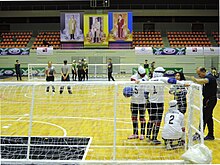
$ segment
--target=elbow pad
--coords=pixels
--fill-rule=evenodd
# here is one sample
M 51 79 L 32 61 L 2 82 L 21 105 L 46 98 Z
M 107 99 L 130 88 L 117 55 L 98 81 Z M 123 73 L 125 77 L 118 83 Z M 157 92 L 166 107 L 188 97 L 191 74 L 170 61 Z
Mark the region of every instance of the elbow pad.
M 178 81 L 174 78 L 170 78 L 166 81 L 170 84 L 176 84 L 177 82 Z

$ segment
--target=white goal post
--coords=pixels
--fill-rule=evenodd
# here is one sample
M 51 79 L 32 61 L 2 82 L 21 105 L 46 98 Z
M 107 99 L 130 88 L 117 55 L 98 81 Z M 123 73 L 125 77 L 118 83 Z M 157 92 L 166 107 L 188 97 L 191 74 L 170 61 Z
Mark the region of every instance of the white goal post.
M 113 64 L 113 77 L 117 80 L 125 80 L 133 74 L 137 69 L 140 64 Z M 103 80 L 103 79 L 107 80 L 107 64 L 88 64 L 88 75 L 90 80 Z M 45 75 L 44 73 L 46 66 L 47 68 L 47 64 L 28 64 L 28 80 L 31 81 L 45 81 Z M 60 71 L 61 73 L 61 66 L 62 68 L 63 64 L 52 64 L 55 68 L 57 74 L 55 74 L 55 81 L 60 81 L 61 77 Z M 72 81 L 72 72 L 70 69 L 70 78 Z M 71 69 L 72 64 L 67 64 L 70 68 Z
M 135 139 L 130 140 L 126 138 L 132 134 L 132 126 L 130 106 L 130 98 L 123 97 L 123 89 L 128 86 L 135 88 L 139 85 L 145 85 L 157 87 L 163 87 L 165 99 L 164 115 L 168 109 L 167 103 L 174 98 L 168 91 L 170 85 L 159 82 L 153 82 L 147 81 L 140 84 L 136 84 L 130 81 L 117 81 L 113 82 L 93 81 L 87 81 L 85 82 L 0 82 L 1 112 L 1 123 L 2 127 L 1 138 L 1 164 L 8 164 L 32 163 L 41 164 L 66 164 L 70 163 L 85 164 L 169 164 L 181 164 L 185 162 L 179 157 L 190 147 L 196 143 L 204 143 L 204 141 L 191 142 L 193 133 L 198 132 L 203 138 L 203 130 L 198 129 L 199 125 L 202 125 L 202 89 L 200 85 L 192 83 L 188 91 L 188 107 L 185 119 L 186 130 L 187 135 L 185 148 L 179 148 L 172 151 L 167 151 L 164 145 L 161 135 L 163 128 L 162 124 L 157 138 L 163 143 L 159 145 L 153 145 L 145 140 Z M 47 86 L 54 86 L 55 93 L 50 92 L 45 93 Z M 61 86 L 64 86 L 64 91 L 61 95 L 59 91 Z M 148 121 L 148 113 L 146 110 L 146 121 Z M 67 89 L 71 89 L 72 94 L 69 94 Z

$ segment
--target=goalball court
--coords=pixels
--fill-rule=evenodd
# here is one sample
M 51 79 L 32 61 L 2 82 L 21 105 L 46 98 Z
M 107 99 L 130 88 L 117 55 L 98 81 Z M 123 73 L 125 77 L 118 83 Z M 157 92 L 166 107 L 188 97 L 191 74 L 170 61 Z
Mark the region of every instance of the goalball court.
M 163 144 L 155 146 L 149 143 L 145 140 L 141 141 L 139 139 L 129 140 L 126 138 L 132 134 L 132 127 L 130 107 L 130 98 L 126 98 L 121 94 L 124 87 L 131 84 L 127 82 L 123 83 L 92 82 L 72 83 L 62 83 L 58 82 L 54 84 L 57 92 L 53 95 L 51 92 L 47 94 L 45 92 L 47 85 L 53 85 L 49 83 L 32 83 L 25 82 L 21 83 L 10 83 L 0 86 L 1 100 L 1 159 L 20 159 L 44 161 L 51 161 L 60 160 L 67 163 L 70 161 L 125 161 L 128 163 L 133 161 L 137 163 L 143 161 L 163 161 L 164 164 L 168 160 L 181 160 L 180 156 L 186 151 L 183 147 L 175 150 L 166 150 Z M 173 96 L 168 94 L 169 85 L 166 85 L 164 90 L 165 98 L 165 108 L 164 115 L 167 110 L 169 100 L 173 100 Z M 199 125 L 199 113 L 193 110 L 192 124 L 196 127 Z M 213 149 L 217 151 L 219 146 L 219 138 L 214 141 L 205 143 L 208 147 L 214 145 Z M 215 134 L 217 139 L 219 134 L 219 124 L 215 122 Z M 218 162 L 217 152 L 213 152 L 213 163 Z M 198 95 L 195 91 L 194 102 L 198 107 Z M 63 94 L 58 93 L 61 85 L 65 86 Z M 67 88 L 70 84 L 73 94 L 68 94 Z M 158 139 L 162 141 L 161 133 L 163 126 L 161 127 Z M 188 128 L 188 112 L 185 119 Z M 146 121 L 148 121 L 148 116 L 146 111 Z M 218 104 L 215 113 L 219 108 Z

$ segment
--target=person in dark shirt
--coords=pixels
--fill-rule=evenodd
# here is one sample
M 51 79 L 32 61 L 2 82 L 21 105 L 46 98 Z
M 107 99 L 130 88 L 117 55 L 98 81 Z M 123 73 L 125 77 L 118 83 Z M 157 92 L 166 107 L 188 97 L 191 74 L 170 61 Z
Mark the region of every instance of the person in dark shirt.
M 52 66 L 52 61 L 48 61 L 48 65 L 45 69 L 46 81 L 49 82 L 53 82 L 54 80 L 54 74 L 56 73 L 55 68 L 56 67 Z M 55 88 L 52 84 L 52 90 L 53 94 L 52 92 L 53 96 L 55 93 Z M 50 86 L 47 86 L 46 91 L 48 94 Z
M 203 98 L 203 128 L 205 129 L 206 124 L 208 127 L 208 135 L 203 139 L 206 140 L 213 140 L 215 139 L 214 134 L 213 115 L 213 110 L 217 102 L 217 85 L 216 78 L 210 73 L 206 73 L 206 69 L 203 67 L 198 67 L 196 71 L 200 79 L 193 77 L 189 77 L 191 78 L 193 82 L 203 85 L 203 92 L 202 90 Z M 198 140 L 195 138 L 194 138 L 194 140 Z M 197 136 L 193 136 L 195 137 Z
M 186 101 L 187 90 L 185 86 L 186 85 L 178 84 L 173 84 L 170 89 L 169 92 L 169 93 L 174 95 L 174 100 L 176 100 L 177 101 L 178 109 L 181 113 L 185 114 L 187 107 L 187 99 Z M 186 80 L 183 72 L 176 72 L 175 75 L 175 79 L 180 81 L 184 81 Z
M 108 60 L 108 80 L 109 82 L 112 78 L 112 81 L 115 81 L 112 75 L 113 69 L 112 59 L 110 57 Z
M 83 75 L 84 71 L 83 68 L 83 64 L 81 60 L 80 59 L 77 65 L 78 77 L 78 81 L 82 81 L 83 79 Z
M 18 81 L 20 77 L 20 80 L 22 80 L 21 75 L 22 75 L 20 67 L 20 63 L 19 60 L 16 60 L 15 69 L 16 74 L 17 78 L 17 82 Z
M 144 67 L 144 68 L 148 77 L 149 74 L 149 67 L 148 60 L 145 60 Z

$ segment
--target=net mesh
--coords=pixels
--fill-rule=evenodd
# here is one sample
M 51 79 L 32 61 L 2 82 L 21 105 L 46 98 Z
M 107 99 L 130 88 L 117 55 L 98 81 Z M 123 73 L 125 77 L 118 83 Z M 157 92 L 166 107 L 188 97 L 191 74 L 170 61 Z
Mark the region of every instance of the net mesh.
M 124 82 L 110 83 L 104 82 L 62 83 L 58 82 L 52 83 L 31 83 L 10 83 L 0 84 L 1 108 L 1 123 L 2 127 L 1 136 L 1 152 L 2 159 L 18 159 L 41 160 L 82 160 L 95 161 L 99 160 L 106 161 L 132 161 L 163 160 L 178 160 L 185 151 L 183 147 L 175 150 L 167 151 L 163 143 L 160 145 L 152 145 L 145 140 L 133 139 L 127 139 L 132 133 L 132 127 L 130 107 L 130 99 L 123 96 L 122 92 L 125 86 L 133 86 L 134 84 L 130 82 Z M 166 113 L 168 106 L 168 102 L 174 98 L 168 92 L 170 86 L 158 82 L 158 86 L 164 87 L 165 104 L 163 105 Z M 55 95 L 51 91 L 51 87 L 49 93 L 46 93 L 46 86 L 55 86 Z M 161 132 L 163 128 L 163 123 L 159 132 L 158 139 L 162 141 Z M 64 92 L 59 94 L 60 86 L 64 86 Z M 67 92 L 67 86 L 71 87 L 72 95 Z M 197 123 L 199 118 L 194 117 Z M 146 111 L 146 118 L 148 121 L 148 115 Z

